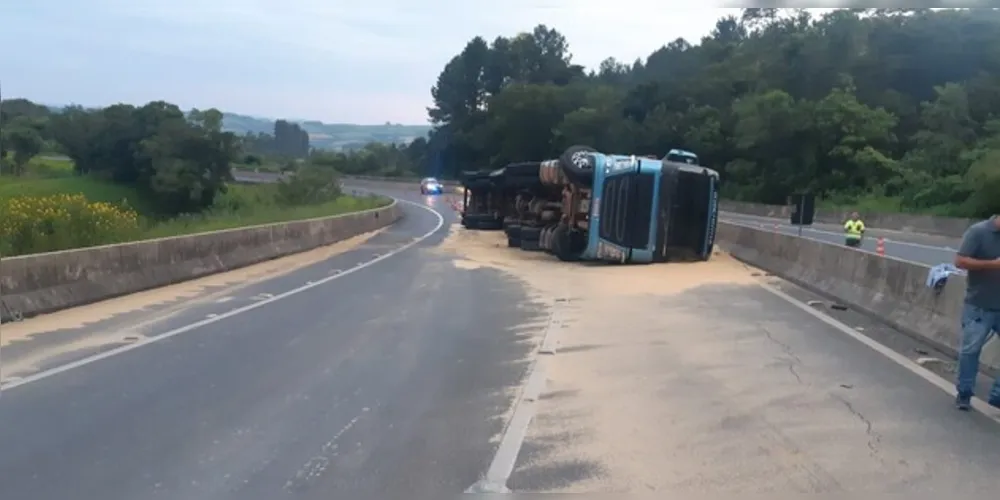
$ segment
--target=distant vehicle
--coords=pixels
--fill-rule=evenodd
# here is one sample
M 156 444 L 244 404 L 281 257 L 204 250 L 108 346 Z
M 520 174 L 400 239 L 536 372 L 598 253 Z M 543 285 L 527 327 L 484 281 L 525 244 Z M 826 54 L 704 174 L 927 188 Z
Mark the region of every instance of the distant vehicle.
M 664 160 L 669 162 L 682 163 L 693 165 L 699 165 L 700 161 L 698 156 L 695 153 L 679 149 L 671 149 L 667 154 Z
M 420 190 L 422 195 L 438 194 L 442 194 L 443 190 L 443 187 L 437 179 L 428 177 L 422 180 L 420 184 Z

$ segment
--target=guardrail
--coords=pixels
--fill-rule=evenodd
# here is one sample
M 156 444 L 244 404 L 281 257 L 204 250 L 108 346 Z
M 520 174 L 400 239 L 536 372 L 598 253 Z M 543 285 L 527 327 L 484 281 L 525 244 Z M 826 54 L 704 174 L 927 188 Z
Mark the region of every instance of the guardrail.
M 867 226 L 871 227 L 910 233 L 915 233 L 960 238 L 969 226 L 977 221 L 973 219 L 898 213 L 861 213 Z M 788 220 L 794 207 L 775 205 L 771 205 L 723 200 L 720 204 L 720 209 L 727 212 L 765 217 L 772 217 Z M 814 220 L 819 223 L 841 224 L 849 217 L 850 211 L 838 210 L 816 209 Z
M 967 277 L 960 274 L 950 276 L 945 286 L 937 292 L 925 285 L 930 270 L 928 266 L 812 240 L 720 221 L 717 236 L 718 244 L 736 258 L 748 264 L 768 271 L 823 295 L 837 299 L 953 356 L 957 355 L 960 333 L 960 320 Z M 1000 343 L 993 339 L 984 351 L 982 359 L 986 369 L 1000 370 Z
M 15 257 L 4 258 L 0 280 L 0 322 L 15 320 L 108 299 L 238 268 L 331 244 L 390 225 L 402 217 L 402 211 L 394 200 L 390 205 L 361 212 L 308 220 L 262 225 L 189 235 Z

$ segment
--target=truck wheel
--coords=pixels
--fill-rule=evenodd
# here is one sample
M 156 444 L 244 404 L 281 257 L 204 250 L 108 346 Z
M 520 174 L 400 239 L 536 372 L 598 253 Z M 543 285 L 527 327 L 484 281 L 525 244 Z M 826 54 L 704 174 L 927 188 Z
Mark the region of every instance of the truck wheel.
M 540 237 L 541 229 L 537 227 L 521 226 L 520 234 L 520 238 L 522 242 L 527 240 L 537 243 Z
M 531 240 L 522 239 L 520 242 L 520 248 L 525 251 L 540 251 L 539 242 L 537 239 Z
M 479 229 L 484 230 L 500 230 L 503 228 L 503 224 L 502 220 L 487 215 L 479 224 Z
M 488 229 L 492 229 L 495 224 L 495 220 L 490 214 L 468 214 L 463 217 L 462 222 L 463 226 L 469 229 L 479 230 Z
M 554 229 L 552 236 L 552 252 L 560 261 L 571 262 L 578 261 L 584 248 L 581 248 L 580 242 L 585 242 L 578 231 L 572 231 L 568 225 L 561 224 Z
M 597 153 L 596 150 L 587 146 L 577 145 L 568 147 L 559 158 L 560 167 L 569 179 L 576 184 L 590 185 L 593 178 L 596 161 L 592 153 Z

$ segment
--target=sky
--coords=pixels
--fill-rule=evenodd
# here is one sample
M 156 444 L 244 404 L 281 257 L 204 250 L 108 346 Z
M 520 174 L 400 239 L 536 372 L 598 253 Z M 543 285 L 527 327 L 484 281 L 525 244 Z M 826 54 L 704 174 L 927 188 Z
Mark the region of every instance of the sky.
M 574 62 L 592 68 L 609 55 L 628 63 L 681 36 L 693 42 L 710 33 L 719 17 L 740 12 L 738 8 L 680 7 L 698 3 L 667 0 L 427 0 L 423 2 L 396 0 L 67 0 L 0 0 L 0 81 L 4 97 L 23 97 L 41 103 L 103 106 L 119 102 L 138 104 L 162 99 L 185 108 L 217 108 L 224 111 L 274 118 L 311 119 L 337 123 L 426 123 L 426 109 L 431 103 L 430 90 L 442 68 L 476 34 L 490 40 L 498 36 L 511 36 L 543 23 L 567 36 Z

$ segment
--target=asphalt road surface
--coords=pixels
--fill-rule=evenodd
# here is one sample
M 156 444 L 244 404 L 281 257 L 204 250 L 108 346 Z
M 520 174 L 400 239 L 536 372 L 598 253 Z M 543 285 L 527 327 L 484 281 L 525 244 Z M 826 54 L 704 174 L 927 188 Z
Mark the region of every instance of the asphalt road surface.
M 404 221 L 352 251 L 241 290 L 231 296 L 185 308 L 168 318 L 143 327 L 143 338 L 173 335 L 60 373 L 40 372 L 10 381 L 0 395 L 0 498 L 7 500 L 89 499 L 329 499 L 445 498 L 444 493 L 464 491 L 487 465 L 492 452 L 491 437 L 502 431 L 502 415 L 511 402 L 505 391 L 516 387 L 526 367 L 517 363 L 529 350 L 504 332 L 532 313 L 519 306 L 525 296 L 516 284 L 494 272 L 472 272 L 451 276 L 449 258 L 432 252 L 447 232 L 453 215 L 436 200 L 444 225 L 434 212 L 408 204 Z M 179 329 L 329 277 L 339 272 L 343 277 L 179 334 Z M 27 342 L 40 350 L 47 336 L 85 338 L 100 335 L 108 323 L 95 323 L 44 333 Z M 96 353 L 82 349 L 43 368 L 53 370 Z M 428 236 L 398 254 L 352 272 L 352 268 Z M 135 326 L 118 322 L 112 327 L 125 330 Z
M 882 230 L 878 228 L 868 228 L 861 249 L 862 251 L 875 252 L 878 238 L 883 237 L 885 255 L 927 265 L 933 265 L 952 262 L 957 248 L 961 244 L 959 239 L 930 235 Z M 719 215 L 722 221 L 755 228 L 779 232 L 790 235 L 799 235 L 799 227 L 790 224 L 784 220 L 725 212 Z M 836 245 L 844 245 L 843 229 L 837 226 L 828 224 L 815 224 L 801 229 L 802 237 L 813 239 Z
M 7 379 L 0 395 L 0 500 L 198 499 L 215 500 L 449 498 L 501 470 L 500 481 L 520 492 L 721 492 L 991 492 L 1000 463 L 996 415 L 953 411 L 945 380 L 934 382 L 916 368 L 805 311 L 810 308 L 765 292 L 747 268 L 721 257 L 703 265 L 608 268 L 567 264 L 495 245 L 489 233 L 449 232 L 454 218 L 445 198 L 389 192 L 408 201 L 405 220 L 350 250 L 240 288 L 220 290 L 107 318 L 87 314 L 4 347 L 6 353 L 25 359 L 60 342 L 81 346 Z M 539 357 L 555 314 L 550 297 L 566 297 L 558 351 Z M 524 402 L 529 376 L 546 359 L 548 380 L 534 404 Z M 115 342 L 86 342 L 120 332 Z M 469 245 L 447 246 L 458 233 Z M 160 308 L 171 309 L 156 321 L 148 318 Z M 28 326 L 54 320 L 41 317 L 24 322 Z

